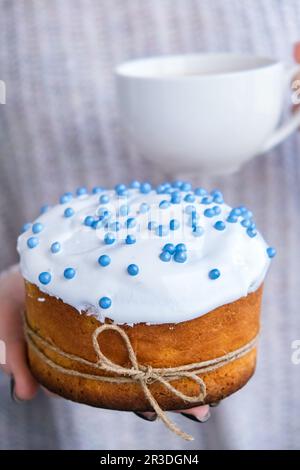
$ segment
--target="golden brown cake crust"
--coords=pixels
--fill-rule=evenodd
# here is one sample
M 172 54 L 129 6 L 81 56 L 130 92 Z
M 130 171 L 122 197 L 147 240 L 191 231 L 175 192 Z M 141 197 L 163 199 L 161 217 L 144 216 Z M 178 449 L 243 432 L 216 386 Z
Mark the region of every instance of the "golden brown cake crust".
M 131 326 L 121 326 L 127 333 L 140 364 L 156 367 L 175 367 L 216 358 L 241 347 L 258 335 L 262 286 L 257 291 L 229 304 L 220 307 L 204 315 L 192 320 L 175 324 L 146 325 L 142 323 Z M 32 329 L 48 341 L 62 350 L 93 362 L 97 360 L 91 339 L 93 331 L 102 324 L 95 318 L 84 314 L 79 314 L 77 310 L 61 301 L 40 291 L 38 287 L 26 281 L 26 314 L 28 323 Z M 68 399 L 98 407 L 132 411 L 146 411 L 151 409 L 138 383 L 125 383 L 97 382 L 90 379 L 66 375 L 49 366 L 29 347 L 28 353 L 31 370 L 38 381 L 50 390 Z M 231 394 L 242 387 L 254 373 L 256 358 L 256 347 L 244 356 L 216 370 L 200 375 L 206 384 L 207 394 L 204 403 L 215 402 Z M 101 350 L 112 361 L 125 367 L 131 367 L 128 357 L 128 353 L 120 336 L 114 331 L 106 331 L 101 334 Z M 165 388 L 162 384 L 155 382 L 148 387 L 163 410 L 185 409 L 191 407 L 190 403 L 185 403 Z M 104 375 L 108 374 L 65 358 L 38 343 L 38 346 L 50 359 L 64 367 L 91 374 Z M 199 386 L 186 377 L 171 383 L 179 390 L 187 395 L 198 395 Z M 45 298 L 42 302 L 37 298 Z

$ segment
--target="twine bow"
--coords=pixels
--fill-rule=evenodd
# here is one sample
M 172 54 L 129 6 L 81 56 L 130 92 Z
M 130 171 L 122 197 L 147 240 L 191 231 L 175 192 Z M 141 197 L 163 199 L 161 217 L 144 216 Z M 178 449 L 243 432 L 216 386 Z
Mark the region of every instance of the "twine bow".
M 198 375 L 212 371 L 221 367 L 243 356 L 255 347 L 258 337 L 258 335 L 245 345 L 238 349 L 215 359 L 200 362 L 177 367 L 165 368 L 156 368 L 139 364 L 131 343 L 127 333 L 117 325 L 109 324 L 104 324 L 94 330 L 92 337 L 92 341 L 94 349 L 98 359 L 96 363 L 87 360 L 73 354 L 67 353 L 47 341 L 31 328 L 25 317 L 25 334 L 29 345 L 42 360 L 48 365 L 61 373 L 97 381 L 101 381 L 121 383 L 133 381 L 139 383 L 149 403 L 158 416 L 171 431 L 186 440 L 190 441 L 194 438 L 183 431 L 170 419 L 154 397 L 149 386 L 155 382 L 159 382 L 174 395 L 178 397 L 187 403 L 203 403 L 206 396 L 206 386 L 204 380 Z M 117 364 L 108 359 L 101 350 L 98 339 L 101 333 L 106 330 L 116 331 L 122 338 L 127 348 L 129 359 L 131 364 L 131 368 L 124 367 Z M 36 344 L 33 339 L 40 342 L 44 346 L 64 357 L 76 362 L 92 367 L 98 370 L 102 370 L 118 375 L 113 377 L 102 376 L 85 373 L 72 369 L 65 368 L 51 360 Z M 192 396 L 186 395 L 172 385 L 170 381 L 186 378 L 195 382 L 199 387 L 199 394 Z

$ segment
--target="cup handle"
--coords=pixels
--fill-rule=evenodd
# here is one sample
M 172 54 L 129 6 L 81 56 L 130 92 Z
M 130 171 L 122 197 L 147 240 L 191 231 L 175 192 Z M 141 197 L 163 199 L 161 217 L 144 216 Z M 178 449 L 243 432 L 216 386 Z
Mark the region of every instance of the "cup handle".
M 273 133 L 267 140 L 264 144 L 260 152 L 261 154 L 267 152 L 281 142 L 297 129 L 300 125 L 300 105 L 299 108 L 291 115 L 289 119 L 273 132 Z M 300 65 L 296 65 L 287 69 L 286 78 L 289 85 L 290 83 L 297 74 L 300 74 Z

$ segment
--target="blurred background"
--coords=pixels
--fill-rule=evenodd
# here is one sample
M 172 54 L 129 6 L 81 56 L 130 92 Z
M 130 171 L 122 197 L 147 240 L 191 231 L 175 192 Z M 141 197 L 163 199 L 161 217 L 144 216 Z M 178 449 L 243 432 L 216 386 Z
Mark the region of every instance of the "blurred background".
M 20 227 L 38 214 L 41 205 L 55 202 L 60 194 L 80 186 L 111 185 L 133 179 L 150 180 L 155 183 L 181 176 L 170 171 L 163 173 L 125 145 L 118 116 L 113 73 L 114 67 L 124 60 L 160 54 L 227 51 L 252 53 L 278 58 L 289 64 L 293 61 L 293 46 L 300 38 L 300 1 L 294 0 L 0 0 L 0 79 L 6 82 L 6 104 L 0 106 L 0 270 L 17 261 L 15 246 Z M 17 405 L 10 402 L 7 377 L 0 378 L 0 448 L 18 448 L 161 449 L 223 449 L 274 448 L 295 449 L 300 447 L 300 367 L 291 362 L 292 341 L 300 338 L 299 239 L 300 229 L 299 214 L 300 184 L 299 136 L 295 134 L 277 149 L 248 163 L 237 174 L 211 179 L 202 174 L 190 175 L 192 182 L 210 189 L 220 187 L 229 203 L 245 204 L 255 213 L 259 228 L 269 243 L 277 248 L 278 253 L 266 281 L 262 332 L 258 368 L 255 376 L 246 388 L 227 399 L 217 408 L 212 410 L 212 418 L 204 424 L 190 422 L 179 416 L 175 419 L 196 437 L 192 444 L 182 442 L 159 423 L 145 423 L 132 414 L 99 410 L 40 395 L 31 402 Z

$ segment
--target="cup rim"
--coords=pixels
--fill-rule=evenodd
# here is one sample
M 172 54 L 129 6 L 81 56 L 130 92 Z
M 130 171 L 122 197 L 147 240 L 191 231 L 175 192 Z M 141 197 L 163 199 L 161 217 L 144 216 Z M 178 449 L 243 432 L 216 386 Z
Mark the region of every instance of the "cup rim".
M 221 52 L 223 53 L 204 53 L 182 54 L 172 54 L 156 56 L 143 57 L 123 62 L 115 67 L 115 72 L 116 76 L 126 78 L 145 80 L 170 80 L 174 81 L 191 80 L 198 80 L 229 77 L 252 73 L 272 68 L 278 66 L 282 66 L 282 62 L 274 58 L 250 54 Z M 146 73 L 141 72 L 143 66 L 148 65 L 170 61 L 174 62 L 193 61 L 201 59 L 212 59 L 216 60 L 225 58 L 244 61 L 247 60 L 256 62 L 256 65 L 251 66 L 244 68 L 219 72 L 210 72 L 202 74 L 191 74 L 181 75 Z

